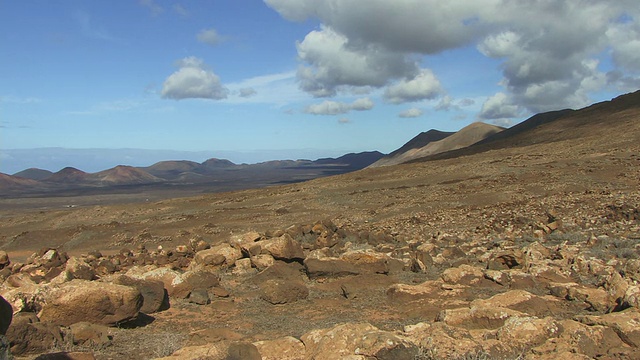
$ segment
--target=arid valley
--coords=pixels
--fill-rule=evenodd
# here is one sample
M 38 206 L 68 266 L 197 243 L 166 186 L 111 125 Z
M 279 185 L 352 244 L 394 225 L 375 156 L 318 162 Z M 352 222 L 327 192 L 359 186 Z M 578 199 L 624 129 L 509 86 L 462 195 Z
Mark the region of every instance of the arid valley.
M 407 162 L 287 184 L 205 194 L 202 185 L 194 192 L 151 187 L 120 193 L 69 193 L 64 196 L 8 196 L 0 199 L 0 248 L 5 256 L 1 258 L 2 331 L 7 334 L 5 346 L 19 359 L 456 359 L 640 359 L 640 91 L 582 109 L 541 114 L 511 128 L 491 134 L 476 144 L 414 158 Z

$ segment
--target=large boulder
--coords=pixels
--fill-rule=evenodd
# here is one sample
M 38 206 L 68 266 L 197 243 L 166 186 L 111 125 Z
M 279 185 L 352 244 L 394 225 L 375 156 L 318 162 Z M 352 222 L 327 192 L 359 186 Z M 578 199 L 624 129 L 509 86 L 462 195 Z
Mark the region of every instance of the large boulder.
M 554 318 L 548 317 L 541 319 L 534 317 L 511 317 L 505 321 L 505 324 L 497 331 L 497 339 L 516 348 L 529 348 L 533 346 L 538 345 L 544 342 L 548 339 L 558 337 L 559 333 L 559 328 Z
M 38 317 L 33 313 L 18 313 L 7 332 L 7 337 L 10 342 L 11 348 L 11 352 L 15 355 L 34 354 L 44 352 L 52 348 L 54 345 L 62 343 L 62 338 L 60 330 L 57 326 L 49 324 L 40 323 Z
M 313 330 L 303 335 L 301 339 L 305 346 L 307 359 L 342 359 L 360 355 L 363 358 L 406 360 L 414 360 L 418 354 L 418 348 L 406 339 L 391 332 L 383 331 L 368 323 L 344 323 L 328 329 L 321 329 Z
M 203 359 L 210 360 L 261 360 L 262 358 L 257 348 L 253 344 L 244 342 L 223 341 L 211 343 L 205 345 L 189 346 L 179 349 L 169 356 L 156 359 L 157 360 L 199 360 Z
M 255 342 L 253 344 L 258 350 L 262 357 L 262 360 L 305 360 L 305 345 L 299 340 L 290 336 L 285 337 L 272 340 L 267 340 Z
M 482 350 L 482 346 L 474 338 L 468 330 L 450 326 L 443 323 L 419 323 L 414 325 L 409 325 L 404 327 L 404 335 L 411 341 L 419 346 L 422 350 L 421 357 L 416 356 L 416 359 L 474 359 L 472 355 L 477 354 Z
M 302 245 L 288 234 L 285 234 L 277 238 L 261 241 L 257 243 L 262 248 L 262 252 L 265 252 L 271 255 L 278 260 L 293 261 L 297 260 L 300 261 L 305 258 L 304 251 Z
M 226 243 L 222 243 L 205 250 L 200 251 L 195 254 L 194 261 L 195 265 L 221 267 L 229 267 L 234 265 L 235 261 L 243 257 L 241 250 Z
M 274 279 L 270 279 L 260 284 L 261 298 L 272 304 L 283 304 L 290 303 L 307 298 L 309 294 L 309 291 L 305 284 L 300 280 Z
M 73 256 L 68 259 L 67 261 L 65 269 L 72 279 L 90 280 L 94 280 L 96 276 L 95 272 L 92 266 L 83 259 Z
M 436 321 L 443 322 L 448 325 L 470 329 L 496 329 L 503 326 L 506 320 L 512 317 L 516 317 L 526 315 L 518 311 L 500 307 L 486 307 L 472 306 L 472 307 L 442 310 L 437 316 Z
M 136 288 L 141 294 L 143 298 L 143 304 L 140 311 L 146 314 L 149 314 L 165 310 L 169 308 L 169 300 L 167 291 L 164 287 L 164 284 L 158 280 L 152 280 L 136 279 L 125 275 L 121 275 L 114 279 L 113 283 L 115 284 L 127 286 Z
M 40 314 L 40 319 L 44 322 L 67 326 L 83 321 L 111 326 L 115 326 L 119 324 L 136 318 L 143 303 L 143 298 L 139 291 L 132 287 L 108 283 L 80 280 L 74 280 L 64 284 L 50 295 Z
M 83 345 L 90 346 L 94 348 L 101 348 L 111 344 L 111 338 L 109 335 L 109 328 L 103 325 L 89 323 L 87 322 L 79 322 L 70 326 L 70 329 L 73 345 Z
M 170 267 L 156 267 L 152 266 L 150 267 L 146 266 L 144 267 L 133 267 L 127 271 L 125 275 L 137 279 L 157 281 L 162 282 L 170 297 L 174 296 L 176 292 L 182 291 L 184 281 L 184 272 L 169 268 Z
M 0 270 L 1 270 L 10 265 L 11 262 L 10 261 L 8 254 L 4 251 L 0 250 Z
M 610 328 L 615 331 L 618 336 L 628 345 L 634 348 L 640 348 L 640 311 L 635 308 L 630 308 L 625 311 L 610 313 L 599 316 L 593 315 L 577 316 L 576 319 L 582 323 L 593 326 L 594 325 L 600 325 Z

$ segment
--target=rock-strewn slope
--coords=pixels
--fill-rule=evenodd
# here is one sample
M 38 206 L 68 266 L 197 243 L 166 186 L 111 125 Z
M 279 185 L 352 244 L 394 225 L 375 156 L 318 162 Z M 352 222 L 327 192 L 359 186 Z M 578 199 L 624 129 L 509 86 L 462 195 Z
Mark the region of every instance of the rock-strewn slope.
M 63 350 L 85 358 L 255 359 L 474 359 L 638 359 L 640 341 L 640 188 L 640 113 L 636 93 L 605 104 L 532 128 L 532 139 L 519 135 L 522 146 L 494 148 L 457 158 L 366 170 L 343 176 L 278 187 L 131 205 L 81 207 L 61 210 L 1 211 L 0 240 L 8 254 L 0 253 L 0 293 L 11 307 L 4 306 L 0 318 L 11 323 L 3 340 L 17 354 L 29 356 Z M 86 294 L 88 301 L 71 294 Z

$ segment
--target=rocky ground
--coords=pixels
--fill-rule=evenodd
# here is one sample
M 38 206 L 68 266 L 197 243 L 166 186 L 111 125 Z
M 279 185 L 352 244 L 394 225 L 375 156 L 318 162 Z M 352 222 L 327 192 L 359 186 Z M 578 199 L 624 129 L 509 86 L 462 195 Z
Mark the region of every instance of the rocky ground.
M 153 202 L 48 209 L 34 207 L 0 211 L 0 260 L 2 332 L 14 356 L 28 358 L 63 351 L 72 359 L 490 359 L 639 359 L 640 355 L 640 146 L 636 120 L 616 126 L 608 124 L 608 132 L 577 129 L 578 136 L 495 150 L 457 158 L 374 169 L 292 185 Z

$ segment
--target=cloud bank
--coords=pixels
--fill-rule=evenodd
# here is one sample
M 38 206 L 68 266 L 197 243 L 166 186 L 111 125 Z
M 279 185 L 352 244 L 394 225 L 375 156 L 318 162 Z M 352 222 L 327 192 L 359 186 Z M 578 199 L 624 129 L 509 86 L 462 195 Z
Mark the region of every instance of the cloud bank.
M 305 110 L 306 113 L 316 115 L 333 115 L 344 114 L 349 112 L 353 110 L 356 111 L 362 111 L 371 110 L 375 104 L 368 98 L 360 98 L 351 103 L 347 103 L 327 100 L 321 103 L 309 105 Z
M 297 43 L 297 51 L 301 64 L 297 74 L 301 89 L 316 97 L 331 97 L 341 92 L 356 92 L 360 88 L 384 89 L 385 100 L 396 104 L 434 99 L 446 95 L 446 87 L 430 69 L 421 68 L 424 59 L 448 50 L 474 47 L 479 53 L 500 63 L 502 90 L 487 99 L 480 117 L 484 119 L 498 119 L 528 112 L 539 112 L 562 108 L 584 106 L 590 102 L 589 95 L 608 88 L 625 89 L 640 84 L 640 26 L 636 20 L 640 18 L 640 9 L 636 0 L 514 1 L 492 0 L 462 0 L 451 2 L 436 0 L 368 0 L 365 7 L 360 0 L 263 0 L 288 21 L 301 21 L 311 18 L 319 19 L 322 26 Z

